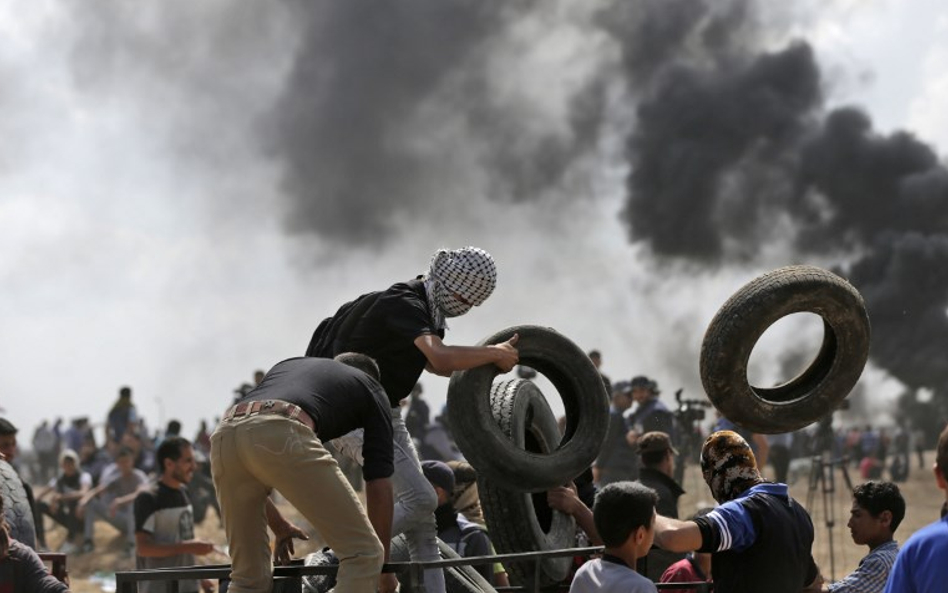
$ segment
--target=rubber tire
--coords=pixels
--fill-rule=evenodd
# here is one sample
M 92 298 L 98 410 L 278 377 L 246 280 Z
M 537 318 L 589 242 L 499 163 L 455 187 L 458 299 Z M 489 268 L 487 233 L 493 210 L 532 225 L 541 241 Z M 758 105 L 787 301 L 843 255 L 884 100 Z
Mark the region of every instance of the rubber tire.
M 478 473 L 512 490 L 539 492 L 567 482 L 592 464 L 599 452 L 606 434 L 609 401 L 600 374 L 586 354 L 570 340 L 552 329 L 536 326 L 524 325 L 509 328 L 493 334 L 480 342 L 481 346 L 496 344 L 506 341 L 515 334 L 520 334 L 517 346 L 521 363 L 537 370 L 550 380 L 563 400 L 566 417 L 566 430 L 559 447 L 547 454 L 541 455 L 520 449 L 513 445 L 493 419 L 490 398 L 492 382 L 500 370 L 492 364 L 453 373 L 448 387 L 447 404 L 452 433 L 460 450 Z
M 546 501 L 546 492 L 533 493 L 511 490 L 495 483 L 487 477 L 478 477 L 478 490 L 490 537 L 496 551 L 502 554 L 557 550 L 575 547 L 576 521 L 570 516 L 550 508 Z M 509 439 L 519 447 L 537 453 L 547 453 L 555 447 L 560 437 L 556 420 L 546 400 L 531 382 L 518 379 L 495 383 L 491 393 L 491 400 L 495 420 Z M 572 557 L 544 558 L 540 563 L 540 588 L 559 584 L 567 578 L 572 564 Z M 512 583 L 533 590 L 535 562 L 504 562 Z
M 847 281 L 826 270 L 810 266 L 788 266 L 762 275 L 741 288 L 720 309 L 707 329 L 702 346 L 700 362 L 701 380 L 709 399 L 724 416 L 740 426 L 759 433 L 772 434 L 794 431 L 815 422 L 837 408 L 856 384 L 868 359 L 870 340 L 870 325 L 863 298 Z M 778 319 L 800 311 L 820 315 L 824 323 L 824 340 L 818 355 L 809 367 L 789 382 L 772 388 L 750 386 L 747 376 L 748 360 L 758 339 Z
M 10 530 L 10 536 L 26 546 L 35 549 L 36 537 L 32 513 L 24 487 L 18 475 L 12 466 L 6 460 L 0 460 L 0 492 L 3 498 L 3 506 L 7 524 Z
M 331 574 L 319 575 L 310 575 L 302 577 L 302 593 L 329 593 L 336 584 L 336 573 Z M 304 560 L 304 566 L 325 566 L 338 565 L 339 561 L 330 548 L 324 548 L 323 550 L 311 553 L 306 556 Z
M 447 593 L 496 593 L 495 588 L 489 583 L 470 565 L 451 566 L 444 569 L 445 584 Z M 410 560 L 408 545 L 404 535 L 400 535 L 392 539 L 390 550 L 390 557 L 393 562 L 406 562 Z M 407 569 L 396 574 L 400 584 L 399 589 L 400 593 L 411 593 L 410 574 Z M 451 547 L 439 539 L 438 542 L 439 550 L 442 559 L 456 559 L 461 558 Z

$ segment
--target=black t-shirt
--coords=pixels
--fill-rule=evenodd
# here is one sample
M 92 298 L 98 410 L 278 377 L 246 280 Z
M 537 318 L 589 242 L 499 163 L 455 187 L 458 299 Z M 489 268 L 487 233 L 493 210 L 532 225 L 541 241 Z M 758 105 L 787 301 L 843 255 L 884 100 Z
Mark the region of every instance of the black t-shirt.
M 397 407 L 402 399 L 409 396 L 427 363 L 426 357 L 413 343 L 420 335 L 433 334 L 443 338 L 444 332 L 433 327 L 430 311 L 423 282 L 419 278 L 403 283 L 398 283 L 381 292 L 364 295 L 359 299 L 373 298 L 374 302 L 359 321 L 353 325 L 351 332 L 332 348 L 332 356 L 348 351 L 363 353 L 374 358 L 379 366 L 382 385 L 387 395 L 391 407 Z M 344 316 L 356 308 L 353 301 L 342 306 L 333 318 L 332 323 L 323 325 L 330 331 L 342 325 Z M 313 342 L 318 342 L 318 336 L 314 336 Z
M 314 421 L 317 435 L 324 442 L 338 437 L 358 428 L 364 428 L 363 458 L 363 475 L 366 480 L 389 477 L 393 472 L 393 437 L 390 406 L 379 384 L 363 372 L 344 364 L 328 359 L 301 357 L 283 361 L 274 366 L 255 389 L 242 399 L 241 403 L 249 401 L 281 400 L 300 406 Z
M 740 552 L 732 550 L 720 551 L 722 533 L 715 529 L 708 517 L 695 518 L 702 535 L 702 546 L 698 552 L 712 552 L 712 572 L 716 590 L 732 593 L 754 593 L 765 590 L 776 593 L 795 593 L 814 581 L 818 573 L 811 551 L 814 534 L 812 522 L 806 511 L 792 498 L 760 492 L 738 499 L 751 517 L 757 537 L 752 546 Z

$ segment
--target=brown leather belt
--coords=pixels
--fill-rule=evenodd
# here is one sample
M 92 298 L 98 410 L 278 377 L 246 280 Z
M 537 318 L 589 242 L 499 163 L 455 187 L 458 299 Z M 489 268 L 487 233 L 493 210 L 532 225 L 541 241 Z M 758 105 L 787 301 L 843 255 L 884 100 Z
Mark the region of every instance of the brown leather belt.
M 228 421 L 260 414 L 277 414 L 300 422 L 315 432 L 315 424 L 311 417 L 299 406 L 280 400 L 264 400 L 242 403 L 235 405 L 226 411 L 221 421 Z

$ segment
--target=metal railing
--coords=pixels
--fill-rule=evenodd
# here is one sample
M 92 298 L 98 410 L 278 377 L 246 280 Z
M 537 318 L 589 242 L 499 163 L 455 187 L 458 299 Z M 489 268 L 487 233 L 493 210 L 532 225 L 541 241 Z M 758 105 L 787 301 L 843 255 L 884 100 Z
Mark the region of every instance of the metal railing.
M 408 572 L 409 583 L 413 591 L 423 591 L 423 576 L 426 569 L 513 562 L 533 561 L 535 569 L 532 587 L 515 586 L 497 587 L 495 591 L 529 591 L 535 593 L 550 591 L 549 587 L 540 587 L 540 560 L 546 558 L 588 556 L 602 552 L 602 547 L 589 547 L 547 551 L 503 554 L 420 562 L 388 562 L 383 567 L 383 572 Z M 177 580 L 226 579 L 230 574 L 230 564 L 165 568 L 116 572 L 117 593 L 136 593 L 138 581 L 168 581 L 168 593 L 179 593 Z M 302 577 L 313 575 L 327 575 L 336 573 L 339 565 L 306 566 L 300 558 L 287 565 L 274 567 L 274 581 L 293 591 L 302 591 Z M 659 590 L 674 589 L 688 589 L 703 593 L 710 593 L 713 589 L 712 583 L 696 582 L 692 583 L 659 583 L 655 585 Z M 568 584 L 563 590 L 568 590 Z
M 68 576 L 67 567 L 67 555 L 63 553 L 45 552 L 41 552 L 37 554 L 43 562 L 50 564 L 50 574 L 60 581 L 65 583 Z

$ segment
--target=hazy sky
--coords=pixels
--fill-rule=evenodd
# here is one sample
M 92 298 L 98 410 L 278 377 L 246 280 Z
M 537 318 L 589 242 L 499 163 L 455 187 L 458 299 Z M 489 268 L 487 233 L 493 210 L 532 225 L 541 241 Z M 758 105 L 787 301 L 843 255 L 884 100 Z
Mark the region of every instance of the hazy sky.
M 452 93 L 467 91 L 466 104 L 504 104 L 504 108 L 465 111 L 466 119 L 502 114 L 518 126 L 551 129 L 554 139 L 578 133 L 564 124 L 570 95 L 605 60 L 618 60 L 618 51 L 602 32 L 585 28 L 564 2 L 504 24 L 504 40 L 478 59 L 486 73 L 479 87 L 421 79 L 439 99 L 411 104 L 413 87 L 358 120 L 390 130 L 423 121 L 439 122 L 425 137 L 393 136 L 412 151 L 391 180 L 361 180 L 346 155 L 384 156 L 390 147 L 358 146 L 359 128 L 332 137 L 341 157 L 287 165 L 287 139 L 305 143 L 326 130 L 294 127 L 288 81 L 307 73 L 299 52 L 329 34 L 300 24 L 296 3 L 180 2 L 104 2 L 79 6 L 48 0 L 23 0 L 0 4 L 0 134 L 0 408 L 21 430 L 24 445 L 41 418 L 86 416 L 101 424 L 121 385 L 133 387 L 133 399 L 152 428 L 177 417 L 190 438 L 202 418 L 211 420 L 229 406 L 235 387 L 282 359 L 303 353 L 313 327 L 343 301 L 425 271 L 430 253 L 440 247 L 480 246 L 493 254 L 499 265 L 499 288 L 484 306 L 452 322 L 448 343 L 470 343 L 511 324 L 533 323 L 555 327 L 585 349 L 603 350 L 605 372 L 616 379 L 643 373 L 657 377 L 667 397 L 681 385 L 689 397 L 699 397 L 698 356 L 702 333 L 718 307 L 742 283 L 770 268 L 793 263 L 778 241 L 746 265 L 704 270 L 651 259 L 640 245 L 630 244 L 620 218 L 627 166 L 620 156 L 623 131 L 600 134 L 581 159 L 562 156 L 566 172 L 550 187 L 538 185 L 544 199 L 498 199 L 494 178 L 472 165 L 495 157 L 451 115 Z M 798 36 L 810 41 L 822 70 L 826 103 L 864 105 L 880 132 L 906 128 L 944 153 L 948 134 L 948 8 L 938 1 L 802 2 L 793 12 L 777 15 L 784 24 L 773 45 Z M 311 176 L 368 190 L 343 206 L 376 225 L 359 232 L 335 225 L 318 199 L 303 210 L 292 195 Z M 605 127 L 627 121 L 629 106 L 607 87 Z M 898 387 L 878 372 L 866 375 L 870 392 L 892 394 Z M 446 380 L 421 378 L 436 410 L 443 401 Z M 419 163 L 437 163 L 440 176 L 402 182 Z M 489 31 L 498 24 L 487 17 L 475 25 Z M 331 102 L 330 91 L 304 100 Z

